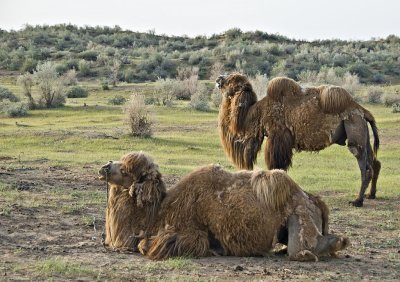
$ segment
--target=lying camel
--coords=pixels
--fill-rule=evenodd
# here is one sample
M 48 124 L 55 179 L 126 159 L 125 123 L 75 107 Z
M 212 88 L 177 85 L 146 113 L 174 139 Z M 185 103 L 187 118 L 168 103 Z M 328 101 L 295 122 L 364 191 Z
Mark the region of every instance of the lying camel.
M 322 200 L 305 192 L 282 170 L 228 172 L 218 165 L 204 166 L 187 175 L 173 187 L 167 191 L 158 167 L 149 156 L 141 152 L 127 153 L 118 161 L 110 161 L 99 170 L 100 179 L 107 180 L 110 186 L 106 216 L 106 231 L 105 246 L 115 250 L 138 250 L 147 257 L 154 260 L 164 259 L 175 256 L 189 256 L 198 257 L 214 255 L 239 256 L 263 256 L 269 253 L 276 242 L 287 244 L 288 259 L 300 261 L 317 261 L 321 255 L 332 255 L 348 246 L 349 242 L 346 237 L 328 234 L 328 208 Z

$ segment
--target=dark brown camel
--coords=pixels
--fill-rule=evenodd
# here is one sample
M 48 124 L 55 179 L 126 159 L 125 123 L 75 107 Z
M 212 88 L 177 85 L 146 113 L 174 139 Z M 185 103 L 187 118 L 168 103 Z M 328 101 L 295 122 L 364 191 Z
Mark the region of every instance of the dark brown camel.
M 315 88 L 302 89 L 294 80 L 282 77 L 276 78 L 269 82 L 266 97 L 259 101 L 246 76 L 236 73 L 226 76 L 220 76 L 216 81 L 223 97 L 219 115 L 220 138 L 226 153 L 237 167 L 244 169 L 252 169 L 263 141 L 267 136 L 267 143 L 265 151 L 265 159 L 268 169 L 280 168 L 286 170 L 290 167 L 292 161 L 293 149 L 297 151 L 319 151 L 333 144 L 347 145 L 351 153 L 356 157 L 361 173 L 361 187 L 357 199 L 351 202 L 354 206 L 362 207 L 365 192 L 372 179 L 371 189 L 368 198 L 372 199 L 376 198 L 376 185 L 381 165 L 377 158 L 377 153 L 379 146 L 379 138 L 375 119 L 369 111 L 354 101 L 348 92 L 344 88 L 333 86 L 322 86 Z M 371 147 L 367 122 L 371 126 L 374 137 L 374 148 Z

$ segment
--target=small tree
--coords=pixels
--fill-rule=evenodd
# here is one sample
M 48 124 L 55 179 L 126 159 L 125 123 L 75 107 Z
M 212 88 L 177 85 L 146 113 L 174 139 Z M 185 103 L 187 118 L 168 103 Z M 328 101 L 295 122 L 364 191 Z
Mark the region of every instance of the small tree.
M 28 104 L 28 108 L 30 109 L 34 109 L 36 108 L 36 104 L 32 96 L 32 89 L 34 82 L 32 74 L 31 74 L 27 72 L 27 73 L 24 74 L 19 76 L 17 80 L 17 84 L 21 86 L 22 86 L 24 96 L 26 96 L 27 97 L 29 102 Z
M 64 104 L 65 100 L 65 87 L 58 75 L 54 64 L 50 62 L 46 62 L 37 66 L 37 70 L 33 73 L 34 80 L 38 85 L 40 89 L 41 93 L 40 102 L 44 104 L 48 108 L 60 106 Z
M 110 77 L 110 83 L 113 85 L 111 86 L 116 86 L 116 85 L 118 81 L 118 74 L 120 69 L 121 63 L 119 60 L 114 60 L 112 65 L 110 65 L 110 74 L 109 79 Z
M 135 93 L 132 94 L 128 103 L 124 109 L 126 116 L 126 120 L 132 135 L 142 137 L 151 137 L 152 133 L 152 125 L 153 123 L 152 114 L 149 108 L 145 103 L 145 99 L 144 95 L 140 95 Z

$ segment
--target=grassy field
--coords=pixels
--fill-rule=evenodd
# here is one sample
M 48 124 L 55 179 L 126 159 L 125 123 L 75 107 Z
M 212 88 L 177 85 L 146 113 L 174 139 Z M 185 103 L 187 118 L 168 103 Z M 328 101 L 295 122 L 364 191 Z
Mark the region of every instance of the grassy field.
M 376 279 L 400 279 L 400 188 L 400 114 L 392 114 L 390 108 L 373 105 L 365 105 L 375 116 L 380 130 L 381 146 L 378 156 L 383 165 L 378 183 L 377 200 L 366 200 L 363 208 L 359 209 L 348 206 L 348 201 L 355 199 L 360 186 L 360 173 L 355 159 L 345 147 L 333 146 L 319 153 L 296 153 L 289 174 L 305 190 L 322 196 L 332 210 L 332 230 L 347 234 L 353 243 L 347 253 L 348 259 L 321 262 L 317 271 L 302 264 L 288 262 L 283 259 L 264 258 L 186 259 L 179 259 L 162 262 L 150 262 L 138 256 L 102 252 L 99 236 L 105 205 L 104 185 L 95 179 L 98 168 L 109 160 L 115 160 L 127 152 L 143 150 L 152 156 L 170 184 L 175 183 L 179 177 L 202 165 L 219 162 L 229 170 L 235 170 L 226 158 L 219 142 L 217 126 L 217 109 L 207 112 L 192 111 L 183 101 L 170 108 L 158 106 L 153 107 L 155 116 L 154 137 L 145 139 L 129 136 L 122 107 L 108 105 L 107 100 L 117 94 L 127 97 L 138 87 L 150 91 L 152 85 L 138 85 L 125 85 L 110 91 L 103 91 L 93 85 L 88 85 L 91 95 L 84 99 L 69 99 L 65 108 L 30 111 L 29 116 L 21 118 L 0 118 L 0 230 L 0 242 L 6 250 L 0 262 L 0 275 L 12 279 L 72 279 L 83 278 L 88 280 L 105 279 L 173 280 L 266 279 L 271 271 L 273 280 L 282 278 L 308 280 L 320 276 L 322 280 L 341 278 L 345 280 Z M 231 263 L 245 266 L 251 274 L 233 271 Z M 3 81 L 3 85 L 19 93 L 19 89 L 8 81 Z M 263 154 L 259 153 L 258 167 L 264 169 Z M 95 259 L 107 267 L 98 269 Z M 211 270 L 206 266 L 221 268 L 221 272 Z M 274 265 L 277 270 L 273 272 L 267 265 Z M 350 263 L 353 271 L 348 270 Z

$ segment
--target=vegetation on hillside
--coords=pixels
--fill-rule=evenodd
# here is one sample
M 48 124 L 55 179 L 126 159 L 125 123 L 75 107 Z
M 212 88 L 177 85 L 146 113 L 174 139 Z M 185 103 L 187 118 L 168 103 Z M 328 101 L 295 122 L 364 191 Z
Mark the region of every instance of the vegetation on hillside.
M 319 73 L 321 69 L 332 68 L 335 73 L 342 76 L 346 73 L 357 75 L 362 83 L 397 83 L 400 73 L 400 37 L 392 35 L 384 39 L 374 39 L 367 41 L 354 41 L 328 40 L 307 42 L 289 39 L 283 36 L 258 31 L 252 32 L 244 32 L 236 28 L 209 37 L 203 36 L 194 37 L 157 35 L 153 32 L 142 33 L 123 30 L 119 27 L 79 27 L 68 24 L 49 26 L 28 26 L 18 31 L 10 31 L 0 30 L 0 69 L 23 72 L 34 72 L 38 63 L 46 61 L 53 61 L 59 74 L 65 73 L 72 69 L 76 70 L 78 77 L 99 77 L 113 85 L 120 81 L 132 82 L 155 81 L 161 78 L 176 78 L 179 68 L 198 68 L 199 79 L 214 78 L 217 72 L 239 70 L 251 76 L 259 74 L 268 76 L 285 75 L 298 80 L 305 76 L 305 72 Z

